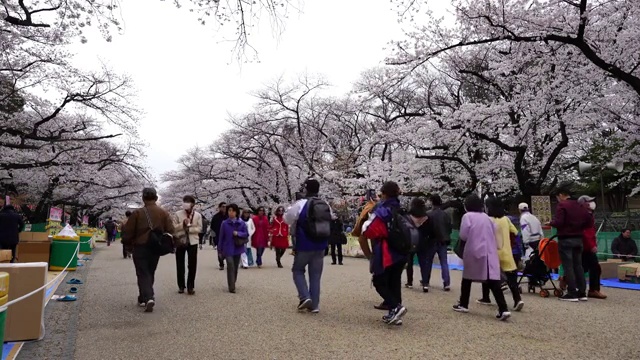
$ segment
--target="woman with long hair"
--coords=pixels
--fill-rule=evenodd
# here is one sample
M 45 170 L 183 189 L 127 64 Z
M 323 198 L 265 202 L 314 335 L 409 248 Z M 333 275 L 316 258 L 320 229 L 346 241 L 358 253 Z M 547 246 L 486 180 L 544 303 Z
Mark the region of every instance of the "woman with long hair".
M 504 206 L 501 200 L 495 197 L 492 197 L 486 200 L 487 214 L 496 225 L 496 235 L 495 239 L 498 250 L 498 256 L 500 263 L 500 269 L 505 274 L 508 286 L 512 294 L 514 303 L 514 311 L 521 311 L 525 303 L 522 300 L 517 281 L 517 266 L 513 256 L 511 241 L 511 235 L 516 236 L 518 232 L 514 225 L 505 214 Z M 490 289 L 488 283 L 482 283 L 482 298 L 476 301 L 480 304 L 491 305 L 491 301 L 489 297 Z
M 454 312 L 469 313 L 469 301 L 471 290 L 472 282 L 486 282 L 498 305 L 498 313 L 496 317 L 500 320 L 507 320 L 510 316 L 501 286 L 500 262 L 496 242 L 496 226 L 489 216 L 484 213 L 484 203 L 475 193 L 465 199 L 464 205 L 466 212 L 462 218 L 459 235 L 459 239 L 464 247 L 462 253 L 463 271 L 459 303 L 453 306 Z
M 284 213 L 284 207 L 279 206 L 276 210 L 273 218 L 271 222 L 269 235 L 271 240 L 270 243 L 271 247 L 275 248 L 276 260 L 278 268 L 283 268 L 281 260 L 286 251 L 289 246 L 289 225 L 286 224 L 283 217 Z

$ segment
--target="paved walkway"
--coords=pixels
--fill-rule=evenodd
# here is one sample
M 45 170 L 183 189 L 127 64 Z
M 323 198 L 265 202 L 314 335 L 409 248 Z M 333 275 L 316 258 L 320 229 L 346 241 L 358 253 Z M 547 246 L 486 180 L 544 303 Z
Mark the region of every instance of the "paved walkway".
M 403 326 L 390 327 L 379 321 L 383 313 L 371 307 L 380 300 L 371 286 L 367 263 L 363 260 L 346 258 L 344 266 L 329 266 L 330 258 L 326 258 L 320 314 L 296 313 L 297 297 L 291 278 L 290 266 L 293 258 L 287 254 L 283 270 L 275 267 L 274 252 L 267 250 L 265 268 L 240 270 L 236 294 L 227 293 L 225 273 L 218 270 L 214 252 L 210 247 L 200 252 L 195 296 L 177 294 L 174 257 L 168 256 L 161 259 L 155 285 L 157 302 L 154 313 L 145 315 L 136 305 L 136 281 L 132 262 L 121 258 L 120 246 L 107 248 L 100 245 L 84 272 L 71 275 L 85 278 L 79 294 L 82 299 L 76 303 L 52 303 L 47 308 L 47 340 L 27 345 L 20 355 L 19 359 L 179 359 L 509 359 L 541 358 L 564 359 L 640 358 L 640 348 L 637 344 L 637 330 L 640 323 L 640 292 L 605 288 L 611 299 L 576 304 L 560 302 L 553 298 L 543 299 L 535 295 L 525 295 L 526 308 L 505 323 L 494 320 L 494 309 L 473 304 L 469 314 L 454 313 L 451 308 L 459 293 L 460 272 L 453 272 L 453 291 L 449 294 L 434 288 L 428 295 L 416 290 L 403 290 L 404 301 L 409 310 Z M 474 285 L 472 298 L 479 296 L 480 286 Z M 439 270 L 433 270 L 434 279 L 439 279 Z

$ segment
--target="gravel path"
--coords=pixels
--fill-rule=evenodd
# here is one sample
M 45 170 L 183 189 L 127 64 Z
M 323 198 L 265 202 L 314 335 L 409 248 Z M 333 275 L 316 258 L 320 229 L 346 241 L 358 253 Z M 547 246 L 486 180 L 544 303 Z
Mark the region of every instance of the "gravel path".
M 95 257 L 79 296 L 83 296 L 74 358 L 83 360 L 120 359 L 407 359 L 512 359 L 539 358 L 562 359 L 640 359 L 640 349 L 637 345 L 637 330 L 640 323 L 639 292 L 605 289 L 610 299 L 576 304 L 525 294 L 526 308 L 505 323 L 494 320 L 494 309 L 473 304 L 469 314 L 455 313 L 450 309 L 459 293 L 460 272 L 453 271 L 453 291 L 449 294 L 434 288 L 428 295 L 416 290 L 403 290 L 404 301 L 409 310 L 403 326 L 390 327 L 379 321 L 383 313 L 371 307 L 380 300 L 371 286 L 367 263 L 363 260 L 346 258 L 344 266 L 330 266 L 330 258 L 326 258 L 320 314 L 296 313 L 297 297 L 291 278 L 290 266 L 293 258 L 287 255 L 284 261 L 285 269 L 275 268 L 274 252 L 267 250 L 265 268 L 240 270 L 236 294 L 227 293 L 225 273 L 217 269 L 214 251 L 209 248 L 200 252 L 195 296 L 177 294 L 174 257 L 168 256 L 161 259 L 156 281 L 157 304 L 153 314 L 145 314 L 136 305 L 136 281 L 132 261 L 121 259 L 121 248 L 117 246 L 100 251 Z M 479 283 L 473 288 L 472 298 L 478 298 L 480 287 Z M 433 279 L 439 279 L 439 271 L 434 270 Z

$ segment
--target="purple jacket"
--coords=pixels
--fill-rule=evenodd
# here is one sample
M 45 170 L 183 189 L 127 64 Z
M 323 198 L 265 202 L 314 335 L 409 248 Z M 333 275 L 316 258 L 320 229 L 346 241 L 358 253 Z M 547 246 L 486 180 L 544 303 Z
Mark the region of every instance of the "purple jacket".
M 463 279 L 467 279 L 475 281 L 496 280 L 501 280 L 500 265 L 496 240 L 496 226 L 487 214 L 478 212 L 467 212 L 462 217 L 459 235 L 460 240 L 466 242 L 463 254 Z
M 246 245 L 236 246 L 234 240 L 233 232 L 237 231 L 239 237 L 248 238 L 248 230 L 245 222 L 237 218 L 233 219 L 227 219 L 222 222 L 219 235 L 218 233 L 218 250 L 221 255 L 225 257 L 228 256 L 240 255 L 246 251 Z

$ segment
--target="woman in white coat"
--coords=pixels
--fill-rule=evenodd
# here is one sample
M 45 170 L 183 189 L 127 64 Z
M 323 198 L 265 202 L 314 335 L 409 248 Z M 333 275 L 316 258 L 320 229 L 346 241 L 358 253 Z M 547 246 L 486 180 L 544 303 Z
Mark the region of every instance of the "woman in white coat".
M 241 219 L 246 223 L 250 239 L 255 232 L 255 226 L 251 217 L 251 210 L 247 208 L 242 211 Z M 250 246 L 247 246 L 246 252 L 241 255 L 242 267 L 244 270 L 254 265 L 253 255 L 252 254 L 252 250 Z
M 185 257 L 187 258 L 188 264 L 188 272 L 186 286 L 189 295 L 195 295 L 195 281 L 197 265 L 197 256 L 199 241 L 199 234 L 202 230 L 202 218 L 201 214 L 195 211 L 195 197 L 187 195 L 183 199 L 183 210 L 178 211 L 173 218 L 174 228 L 175 228 L 174 237 L 177 241 L 177 246 L 175 254 L 176 258 L 177 278 L 179 293 L 184 293 L 185 289 Z

